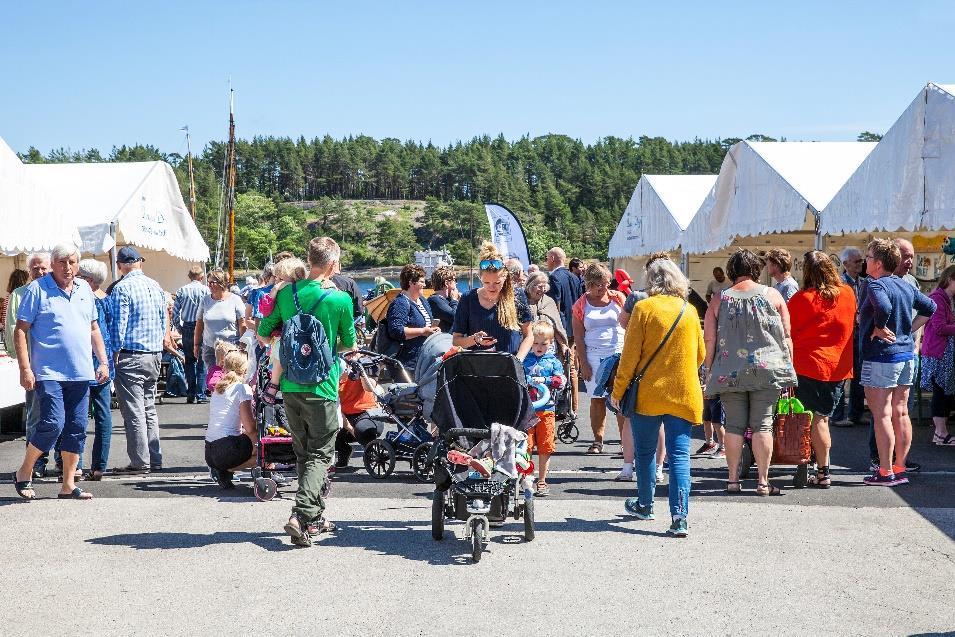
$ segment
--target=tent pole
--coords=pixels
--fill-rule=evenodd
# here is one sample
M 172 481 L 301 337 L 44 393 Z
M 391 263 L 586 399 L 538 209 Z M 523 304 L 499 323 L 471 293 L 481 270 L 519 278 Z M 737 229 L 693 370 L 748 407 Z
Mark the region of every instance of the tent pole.
M 821 214 L 810 206 L 808 211 L 813 215 L 814 221 L 814 250 L 823 250 L 824 242 L 824 237 L 820 232 Z
M 117 246 L 116 241 L 117 237 L 116 228 L 116 223 L 114 222 L 110 224 L 110 232 L 113 245 L 110 251 L 111 271 L 112 280 L 114 283 L 117 279 L 117 272 L 118 268 L 117 263 Z
M 681 250 L 680 263 L 680 268 L 685 277 L 689 278 L 689 255 Z

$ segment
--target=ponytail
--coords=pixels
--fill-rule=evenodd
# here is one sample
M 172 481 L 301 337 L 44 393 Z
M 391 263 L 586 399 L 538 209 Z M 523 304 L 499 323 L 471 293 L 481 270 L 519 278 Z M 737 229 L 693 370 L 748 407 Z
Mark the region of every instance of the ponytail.
M 235 350 L 226 354 L 223 364 L 223 368 L 226 372 L 222 378 L 216 383 L 215 388 L 216 393 L 222 394 L 231 386 L 242 381 L 247 373 L 249 364 L 247 355 L 239 350 Z

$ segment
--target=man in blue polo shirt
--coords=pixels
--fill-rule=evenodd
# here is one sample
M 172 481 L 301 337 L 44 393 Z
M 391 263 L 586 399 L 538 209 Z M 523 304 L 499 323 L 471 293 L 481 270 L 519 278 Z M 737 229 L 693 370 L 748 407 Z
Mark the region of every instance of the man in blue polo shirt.
M 92 290 L 86 282 L 77 278 L 79 255 L 75 246 L 59 245 L 51 253 L 51 272 L 31 283 L 24 293 L 18 310 L 14 339 L 20 371 L 21 385 L 26 391 L 35 391 L 40 410 L 40 420 L 30 436 L 22 465 L 16 472 L 15 487 L 19 495 L 26 499 L 34 499 L 35 493 L 32 487 L 32 470 L 40 456 L 49 451 L 60 438 L 63 461 L 63 477 L 59 498 L 88 499 L 93 497 L 75 485 L 74 474 L 84 448 L 88 415 L 89 381 L 105 382 L 109 375 L 103 338 L 100 333 Z M 91 343 L 98 360 L 103 361 L 94 371 L 90 351 Z

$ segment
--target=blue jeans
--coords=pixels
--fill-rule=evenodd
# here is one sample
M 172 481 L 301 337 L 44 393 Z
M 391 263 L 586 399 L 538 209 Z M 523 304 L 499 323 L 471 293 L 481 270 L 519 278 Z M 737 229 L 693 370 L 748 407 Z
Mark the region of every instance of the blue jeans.
M 112 431 L 110 381 L 102 384 L 90 386 L 90 402 L 94 425 L 94 437 L 90 467 L 94 471 L 106 471 L 108 460 Z
M 193 355 L 194 350 L 195 332 L 196 322 L 183 323 L 182 332 L 182 340 L 183 352 L 185 356 L 184 369 L 187 387 L 187 396 L 191 398 L 197 398 L 204 395 L 205 366 L 202 359 L 198 359 Z
M 84 449 L 89 409 L 89 381 L 62 381 L 40 380 L 36 382 L 36 395 L 41 415 L 36 427 L 29 438 L 29 442 L 42 452 L 48 452 L 56 446 L 58 450 L 82 455 Z
M 670 481 L 668 490 L 671 516 L 687 517 L 688 511 L 688 504 L 691 487 L 690 476 L 690 450 L 692 423 L 674 415 L 650 416 L 636 414 L 630 418 L 635 450 L 635 469 L 637 477 L 638 501 L 641 506 L 652 506 L 656 483 L 656 462 L 655 455 L 661 421 L 664 427 L 665 445 L 668 456 Z

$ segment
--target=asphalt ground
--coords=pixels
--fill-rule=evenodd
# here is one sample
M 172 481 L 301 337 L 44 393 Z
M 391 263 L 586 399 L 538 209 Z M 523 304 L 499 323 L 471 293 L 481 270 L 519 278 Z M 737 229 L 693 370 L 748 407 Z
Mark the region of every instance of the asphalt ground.
M 292 549 L 282 529 L 292 500 L 286 497 L 258 503 L 247 480 L 224 492 L 208 478 L 202 459 L 206 408 L 173 399 L 159 408 L 166 469 L 149 475 L 80 483 L 96 497 L 90 502 L 57 501 L 55 478 L 36 482 L 39 502 L 18 500 L 9 479 L 22 458 L 23 438 L 0 443 L 0 563 L 6 576 L 8 601 L 0 606 L 0 635 L 30 635 L 55 630 L 80 635 L 143 634 L 184 635 L 249 631 L 270 635 L 306 630 L 346 635 L 416 635 L 502 631 L 561 635 L 641 633 L 675 635 L 801 634 L 870 635 L 955 634 L 955 449 L 932 446 L 930 427 L 916 427 L 912 456 L 924 469 L 909 485 L 891 489 L 864 486 L 861 480 L 867 469 L 867 431 L 862 427 L 833 430 L 833 489 L 791 489 L 792 467 L 773 468 L 773 482 L 784 489 L 781 497 L 757 497 L 750 479 L 739 496 L 725 494 L 723 461 L 694 458 L 689 537 L 682 541 L 666 536 L 666 484 L 657 486 L 657 521 L 641 522 L 623 514 L 622 499 L 635 494 L 635 483 L 613 482 L 621 463 L 612 424 L 603 456 L 585 455 L 591 436 L 586 414 L 580 420 L 581 439 L 573 445 L 560 444 L 552 465 L 552 498 L 536 500 L 537 539 L 523 543 L 519 521 L 494 530 L 481 563 L 471 565 L 461 523 L 448 522 L 449 534 L 441 543 L 430 538 L 430 486 L 415 480 L 404 462 L 388 480 L 374 480 L 359 466 L 336 475 L 327 515 L 341 527 L 309 549 Z M 110 466 L 127 463 L 121 419 L 116 411 Z

